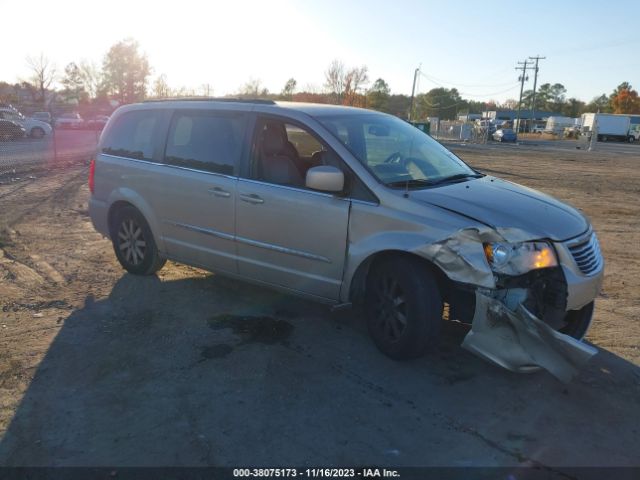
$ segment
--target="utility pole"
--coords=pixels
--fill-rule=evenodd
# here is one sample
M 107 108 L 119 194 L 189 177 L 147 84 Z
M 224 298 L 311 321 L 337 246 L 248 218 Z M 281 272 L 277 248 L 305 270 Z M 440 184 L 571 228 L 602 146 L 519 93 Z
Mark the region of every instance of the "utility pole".
M 419 67 L 415 69 L 414 74 L 413 84 L 411 97 L 409 114 L 408 118 L 410 122 L 413 118 L 413 115 L 414 103 L 416 84 L 418 75 L 420 72 L 420 67 Z
M 523 62 L 517 62 L 520 67 L 515 67 L 515 70 L 521 70 L 522 72 L 519 78 L 521 85 L 520 93 L 517 112 L 516 123 L 517 121 L 516 136 L 520 132 L 521 128 L 520 121 L 521 105 L 522 101 L 523 89 L 525 80 L 529 80 L 526 74 L 526 70 L 532 67 L 528 67 L 528 61 L 526 60 Z
M 484 142 L 482 143 L 486 144 L 488 143 L 489 135 L 489 105 L 488 100 L 485 105 L 486 114 L 484 122 L 485 122 L 484 135 Z M 481 120 L 482 122 L 482 118 L 481 116 Z
M 531 111 L 531 121 L 533 122 L 535 118 L 536 97 L 537 75 L 539 70 L 538 67 L 538 61 L 547 58 L 545 57 L 541 57 L 538 55 L 534 57 L 528 57 L 532 60 L 535 60 L 534 75 L 534 80 L 532 100 Z

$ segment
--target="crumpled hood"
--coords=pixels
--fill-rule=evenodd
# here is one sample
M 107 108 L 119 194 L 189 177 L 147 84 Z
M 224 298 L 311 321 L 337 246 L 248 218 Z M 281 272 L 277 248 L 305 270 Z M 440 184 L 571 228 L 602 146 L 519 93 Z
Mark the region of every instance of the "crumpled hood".
M 472 218 L 493 228 L 517 228 L 531 233 L 533 238 L 547 238 L 557 241 L 562 241 L 580 235 L 589 227 L 585 217 L 575 209 L 541 192 L 491 176 L 486 176 L 481 178 L 424 190 L 415 190 L 410 192 L 409 199 L 438 206 Z

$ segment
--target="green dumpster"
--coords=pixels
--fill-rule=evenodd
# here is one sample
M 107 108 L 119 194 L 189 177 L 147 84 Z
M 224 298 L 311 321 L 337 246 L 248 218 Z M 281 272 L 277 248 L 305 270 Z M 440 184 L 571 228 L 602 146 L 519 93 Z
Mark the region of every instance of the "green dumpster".
M 425 133 L 430 134 L 430 122 L 410 122 L 411 124 L 417 128 Z

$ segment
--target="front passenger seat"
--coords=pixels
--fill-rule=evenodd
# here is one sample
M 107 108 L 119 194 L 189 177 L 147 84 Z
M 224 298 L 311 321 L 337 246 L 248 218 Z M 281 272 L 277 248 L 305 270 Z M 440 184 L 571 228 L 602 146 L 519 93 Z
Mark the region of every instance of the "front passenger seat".
M 276 126 L 271 125 L 267 125 L 262 133 L 260 163 L 262 179 L 268 182 L 279 184 L 297 186 L 304 186 L 305 183 L 293 159 L 286 154 L 286 149 L 285 140 Z

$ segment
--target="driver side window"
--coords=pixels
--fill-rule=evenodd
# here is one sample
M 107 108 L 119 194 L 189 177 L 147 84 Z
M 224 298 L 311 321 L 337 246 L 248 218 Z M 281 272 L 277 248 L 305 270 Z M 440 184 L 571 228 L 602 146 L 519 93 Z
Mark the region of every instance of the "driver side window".
M 305 188 L 305 180 L 307 171 L 313 167 L 323 165 L 331 165 L 343 170 L 340 159 L 328 149 L 314 136 L 306 128 L 279 120 L 268 118 L 259 118 L 256 127 L 250 173 L 250 178 L 276 184 Z

